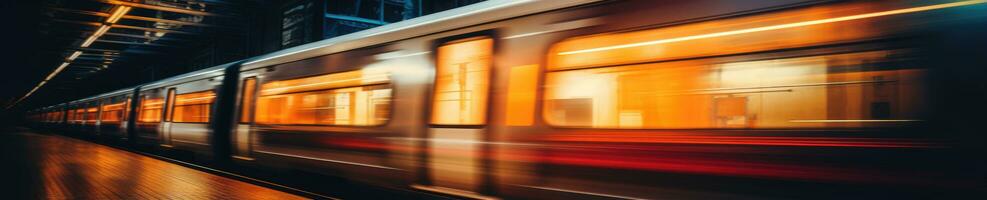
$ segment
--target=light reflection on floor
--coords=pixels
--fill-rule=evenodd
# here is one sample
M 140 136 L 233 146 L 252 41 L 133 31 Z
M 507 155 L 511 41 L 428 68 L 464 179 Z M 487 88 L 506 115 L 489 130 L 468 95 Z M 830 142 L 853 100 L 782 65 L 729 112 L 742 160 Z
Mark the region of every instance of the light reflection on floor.
M 0 162 L 9 163 L 3 170 L 6 185 L 4 190 L 11 190 L 5 194 L 28 199 L 304 199 L 301 197 L 235 180 L 214 175 L 193 169 L 109 147 L 59 136 L 43 135 L 18 131 L 14 133 L 6 131 L 0 137 L 4 155 Z

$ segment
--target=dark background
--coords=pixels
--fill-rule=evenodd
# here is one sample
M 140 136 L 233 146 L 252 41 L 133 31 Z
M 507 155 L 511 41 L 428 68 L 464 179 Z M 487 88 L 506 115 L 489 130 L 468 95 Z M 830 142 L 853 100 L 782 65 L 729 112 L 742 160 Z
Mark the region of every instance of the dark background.
M 268 53 L 291 47 L 476 3 L 483 0 L 215 0 L 148 0 L 139 2 L 207 12 L 225 16 L 202 16 L 196 23 L 207 24 L 213 27 L 188 26 L 161 28 L 153 22 L 123 18 L 117 24 L 147 28 L 157 28 L 184 32 L 188 34 L 170 33 L 158 38 L 140 38 L 155 32 L 113 27 L 109 32 L 130 35 L 130 37 L 102 36 L 99 40 L 113 40 L 119 43 L 95 42 L 90 48 L 117 51 L 115 56 L 95 55 L 94 60 L 78 59 L 31 95 L 19 102 L 21 98 L 58 67 L 99 25 L 107 18 L 83 13 L 92 12 L 112 13 L 115 5 L 99 0 L 10 0 L 1 2 L 4 25 L 3 32 L 4 46 L 0 93 L 0 122 L 2 126 L 21 123 L 24 111 L 52 105 L 141 84 L 193 71 Z M 183 21 L 197 16 L 189 14 L 134 7 L 127 15 Z M 84 58 L 88 53 L 98 54 L 103 52 L 84 50 Z

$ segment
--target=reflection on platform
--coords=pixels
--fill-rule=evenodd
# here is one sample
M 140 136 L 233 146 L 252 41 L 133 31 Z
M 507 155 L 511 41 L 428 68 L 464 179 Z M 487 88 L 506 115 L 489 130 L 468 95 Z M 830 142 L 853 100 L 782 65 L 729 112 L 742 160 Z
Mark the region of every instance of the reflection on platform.
M 17 185 L 9 188 L 18 196 L 30 199 L 301 199 L 301 197 L 204 172 L 118 149 L 60 136 L 45 135 L 23 132 L 15 133 L 0 134 L 5 155 L 1 161 L 14 164 L 6 166 L 11 168 L 4 170 L 7 185 Z

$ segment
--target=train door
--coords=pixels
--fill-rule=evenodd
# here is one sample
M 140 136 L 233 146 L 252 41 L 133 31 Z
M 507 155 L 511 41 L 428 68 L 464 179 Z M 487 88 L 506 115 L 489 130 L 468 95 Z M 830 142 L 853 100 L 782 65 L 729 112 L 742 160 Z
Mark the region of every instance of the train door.
M 486 149 L 483 145 L 488 136 L 487 116 L 494 40 L 486 35 L 457 39 L 441 43 L 436 50 L 436 67 L 430 114 L 426 119 L 428 124 L 424 136 L 427 142 L 424 160 L 425 174 L 423 183 L 428 184 L 418 189 L 463 195 L 482 193 L 489 178 L 484 175 L 485 164 L 484 159 Z
M 254 160 L 249 156 L 251 146 L 250 135 L 250 127 L 253 121 L 253 108 L 257 85 L 257 81 L 256 77 L 248 77 L 243 80 L 240 103 L 240 113 L 235 130 L 234 141 L 235 152 L 234 153 L 234 158 L 249 160 Z
M 171 118 L 173 111 L 172 112 L 175 99 L 175 87 L 171 87 L 167 89 L 167 94 L 164 108 L 163 115 L 159 132 L 161 140 L 161 146 L 172 147 L 171 126 L 172 125 Z

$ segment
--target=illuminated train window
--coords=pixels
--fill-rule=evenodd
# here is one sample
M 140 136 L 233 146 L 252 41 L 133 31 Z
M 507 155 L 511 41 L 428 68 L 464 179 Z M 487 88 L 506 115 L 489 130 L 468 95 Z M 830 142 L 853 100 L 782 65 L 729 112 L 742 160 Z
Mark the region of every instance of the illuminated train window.
M 123 117 L 124 113 L 124 109 L 126 102 L 116 102 L 118 103 L 104 104 L 102 107 L 101 122 L 120 122 Z
M 142 97 L 138 115 L 138 122 L 160 122 L 161 120 L 163 104 L 164 104 L 163 98 L 152 98 Z
M 703 129 L 708 128 L 838 128 L 898 126 L 921 121 L 925 111 L 926 69 L 915 61 L 914 50 L 904 49 L 842 51 L 825 55 L 810 55 L 790 53 L 756 54 L 739 57 L 721 57 L 732 54 L 765 51 L 884 38 L 906 25 L 892 22 L 899 17 L 922 9 L 906 9 L 908 5 L 896 5 L 865 2 L 822 6 L 656 29 L 596 35 L 569 39 L 556 44 L 550 51 L 545 84 L 543 116 L 549 124 L 566 127 Z
M 85 109 L 86 116 L 85 121 L 90 122 L 95 122 L 97 119 L 99 115 L 99 107 L 93 107 Z
M 431 123 L 442 125 L 481 125 L 486 123 L 486 114 L 490 75 L 491 62 L 493 51 L 493 39 L 486 37 L 475 37 L 446 43 L 437 49 L 437 61 L 434 94 L 433 98 Z
M 278 125 L 327 125 L 368 126 L 384 124 L 390 117 L 391 97 L 392 91 L 388 72 L 366 69 L 360 70 L 296 79 L 269 82 L 261 85 L 260 95 L 256 102 L 255 122 L 259 124 Z
M 891 51 L 867 52 L 758 61 L 717 63 L 712 60 L 704 60 L 635 65 L 554 72 L 546 77 L 545 119 L 552 125 L 609 128 L 786 128 L 809 127 L 854 127 L 890 125 L 916 121 L 922 112 L 924 91 L 923 86 L 925 70 L 906 68 L 890 69 L 878 67 L 874 62 L 884 59 Z
M 83 109 L 73 109 L 75 110 L 70 110 L 68 111 L 69 115 L 69 121 L 78 122 L 76 121 L 81 121 L 83 117 L 84 111 Z
M 212 104 L 215 98 L 215 95 L 213 91 L 204 91 L 192 93 L 180 94 L 175 96 L 175 100 L 171 114 L 170 121 L 184 123 L 202 123 L 209 122 L 209 118 Z

